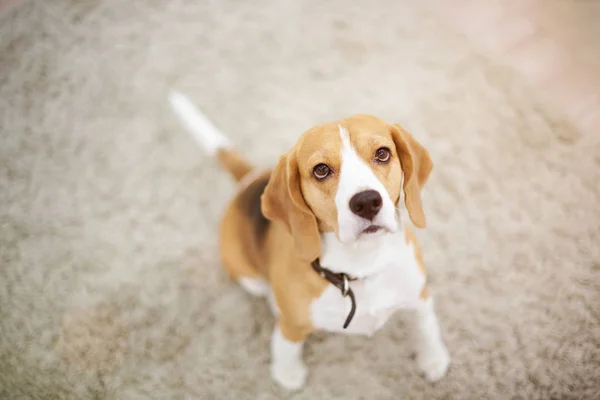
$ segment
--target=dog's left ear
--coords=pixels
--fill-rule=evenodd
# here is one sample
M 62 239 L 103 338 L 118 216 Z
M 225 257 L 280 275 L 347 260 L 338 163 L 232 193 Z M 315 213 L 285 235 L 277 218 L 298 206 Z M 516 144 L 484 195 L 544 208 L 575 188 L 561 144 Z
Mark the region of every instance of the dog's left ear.
M 287 153 L 281 156 L 261 197 L 261 203 L 262 211 L 266 218 L 270 220 L 283 222 L 294 239 L 296 250 L 300 259 L 304 261 L 311 262 L 320 256 L 321 248 L 320 235 L 316 217 L 306 203 L 301 192 L 299 168 L 294 148 Z
M 406 131 L 398 124 L 393 124 L 391 128 L 392 137 L 394 141 L 404 175 L 404 182 L 403 187 L 405 198 L 405 204 L 411 220 L 416 227 L 421 228 L 426 228 L 426 220 L 422 204 L 421 195 L 421 190 L 428 178 L 433 167 L 432 161 L 428 152 L 410 133 Z

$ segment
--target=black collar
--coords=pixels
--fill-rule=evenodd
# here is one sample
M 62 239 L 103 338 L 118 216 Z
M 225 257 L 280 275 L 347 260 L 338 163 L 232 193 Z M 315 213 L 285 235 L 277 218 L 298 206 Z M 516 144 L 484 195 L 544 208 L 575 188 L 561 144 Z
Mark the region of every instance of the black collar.
M 349 281 L 353 281 L 357 279 L 352 277 L 344 273 L 335 273 L 321 266 L 319 258 L 316 258 L 311 264 L 312 267 L 320 276 L 328 281 L 339 289 L 343 297 L 349 296 L 351 300 L 351 309 L 343 326 L 344 330 L 349 325 L 354 316 L 356 309 L 356 302 L 354 294 L 349 284 Z

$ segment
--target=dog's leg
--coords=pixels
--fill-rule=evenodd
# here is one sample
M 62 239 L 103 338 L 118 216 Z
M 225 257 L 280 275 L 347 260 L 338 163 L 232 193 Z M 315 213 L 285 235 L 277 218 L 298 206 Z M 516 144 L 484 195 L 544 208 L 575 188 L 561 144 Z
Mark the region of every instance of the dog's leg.
M 424 372 L 427 379 L 431 381 L 436 381 L 442 378 L 447 372 L 450 362 L 450 355 L 442 339 L 437 317 L 434 308 L 433 300 L 431 296 L 427 296 L 420 303 L 415 313 L 415 321 L 417 349 L 417 362 L 420 369 Z
M 306 335 L 300 334 L 289 328 L 284 321 L 280 319 L 274 329 L 271 340 L 271 374 L 273 379 L 284 388 L 290 390 L 296 390 L 302 387 L 306 381 L 307 373 L 307 368 L 302 359 L 303 346 Z

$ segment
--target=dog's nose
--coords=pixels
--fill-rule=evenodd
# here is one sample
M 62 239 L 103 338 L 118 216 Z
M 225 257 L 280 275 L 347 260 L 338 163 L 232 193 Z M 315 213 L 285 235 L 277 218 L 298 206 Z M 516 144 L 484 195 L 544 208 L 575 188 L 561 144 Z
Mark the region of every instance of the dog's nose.
M 376 190 L 366 190 L 356 194 L 350 199 L 349 206 L 351 211 L 355 214 L 361 217 L 372 221 L 382 207 L 382 197 Z

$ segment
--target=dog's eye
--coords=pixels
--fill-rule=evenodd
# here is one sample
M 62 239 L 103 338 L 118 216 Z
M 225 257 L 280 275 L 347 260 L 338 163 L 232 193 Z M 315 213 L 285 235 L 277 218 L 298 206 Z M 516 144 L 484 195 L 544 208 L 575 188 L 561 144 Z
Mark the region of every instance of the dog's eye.
M 383 147 L 378 149 L 375 153 L 375 160 L 380 163 L 388 163 L 391 157 L 391 153 L 389 149 L 385 147 Z
M 329 166 L 325 164 L 317 164 L 313 169 L 313 174 L 318 180 L 322 180 L 326 178 L 331 172 L 331 170 Z

